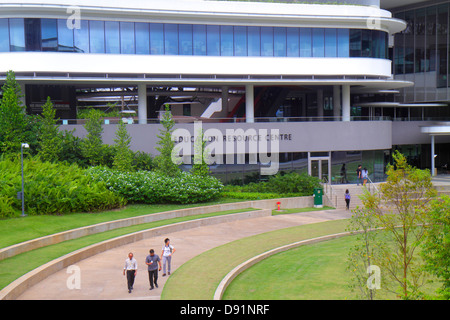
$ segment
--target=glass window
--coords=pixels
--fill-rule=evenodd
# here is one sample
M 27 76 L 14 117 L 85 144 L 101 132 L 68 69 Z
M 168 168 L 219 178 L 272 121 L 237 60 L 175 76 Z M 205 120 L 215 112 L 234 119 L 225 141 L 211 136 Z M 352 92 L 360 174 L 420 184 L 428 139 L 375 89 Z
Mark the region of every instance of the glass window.
M 261 27 L 261 56 L 273 56 L 274 54 L 274 47 L 273 49 L 274 44 L 273 27 Z
M 193 29 L 192 25 L 179 24 L 179 54 L 182 55 L 192 55 L 193 53 Z
M 325 29 L 325 57 L 337 57 L 337 30 L 335 29 Z
M 312 57 L 312 29 L 308 28 L 301 28 L 300 31 L 300 56 L 303 57 Z
M 299 29 L 297 28 L 287 28 L 287 56 L 290 57 L 299 57 Z
M 135 54 L 135 36 L 134 23 L 132 22 L 120 22 L 120 35 L 121 53 L 124 54 Z
M 11 52 L 18 51 L 25 51 L 25 44 L 24 23 L 24 19 L 20 18 L 10 18 L 9 21 L 9 26 L 10 36 L 9 34 L 10 42 L 10 50 Z
M 206 25 L 194 25 L 193 28 L 193 47 L 194 55 L 206 55 Z
M 90 52 L 93 53 L 104 53 L 105 51 L 104 27 L 104 22 L 102 21 L 89 21 L 89 26 Z
M 349 33 L 349 29 L 337 29 L 337 44 L 338 46 L 337 51 L 338 57 L 349 57 L 350 44 Z
M 80 23 L 80 28 L 78 29 L 74 29 L 74 36 L 75 52 L 89 53 L 89 25 L 87 20 L 81 20 Z
M 350 29 L 350 57 L 361 57 L 361 30 Z
M 24 21 L 25 46 L 25 51 L 42 51 L 41 44 L 42 44 L 41 29 L 41 19 L 35 18 L 25 18 Z
M 437 16 L 436 12 L 437 6 L 432 6 L 427 8 L 426 27 L 427 38 L 426 41 L 427 45 L 426 52 L 426 63 L 425 68 L 426 72 L 432 71 L 436 71 L 436 60 L 437 52 L 436 43 L 437 45 L 436 38 Z
M 151 54 L 160 55 L 164 54 L 164 31 L 163 24 L 155 23 L 151 23 L 150 26 L 150 36 Z
M 237 56 L 247 56 L 247 27 L 241 26 L 235 26 L 234 29 L 234 55 Z
M 248 36 L 248 56 L 260 56 L 261 54 L 260 50 L 261 42 L 261 38 L 260 27 L 249 27 L 247 28 Z
M 57 42 L 58 38 L 57 29 L 57 23 L 56 19 L 41 19 L 41 45 L 42 51 L 57 51 Z
M 219 26 L 212 25 L 208 25 L 207 28 L 207 55 L 214 56 L 220 56 L 220 30 Z
M 150 52 L 150 41 L 149 28 L 149 24 L 147 23 L 135 23 L 135 28 L 136 54 L 149 54 Z
M 73 29 L 68 28 L 67 25 L 67 20 L 65 19 L 58 19 L 57 23 L 58 33 L 58 51 L 65 52 L 73 52 L 74 50 L 74 33 Z
M 174 24 L 164 24 L 164 40 L 165 45 L 164 47 L 166 56 L 167 55 L 177 55 L 178 53 L 178 25 Z
M 233 48 L 233 27 L 231 26 L 221 26 L 221 32 L 220 36 L 221 42 L 221 55 L 224 56 L 232 56 L 234 51 Z
M 0 52 L 8 52 L 10 51 L 9 44 L 9 28 L 8 19 L 0 19 Z
M 120 29 L 119 22 L 115 21 L 106 21 L 105 24 L 105 45 L 106 45 L 105 49 L 106 53 L 120 54 Z
M 314 29 L 313 30 L 313 47 L 312 45 L 313 51 L 313 57 L 324 57 L 325 55 L 325 42 L 324 44 L 325 38 L 325 30 L 322 28 L 316 28 Z
M 438 18 L 437 27 L 437 32 L 438 36 L 437 39 L 438 55 L 437 59 L 438 83 L 438 87 L 447 87 L 448 69 L 447 71 L 448 65 L 447 51 L 448 41 L 448 4 L 438 6 L 438 13 L 437 20 Z
M 407 27 L 403 32 L 405 36 L 404 40 L 405 42 L 405 68 L 404 70 L 406 74 L 413 73 L 414 71 L 414 37 L 416 26 L 415 27 L 414 11 L 413 10 L 405 12 L 405 20 L 407 23 Z
M 283 57 L 287 56 L 286 49 L 286 28 L 282 27 L 275 27 L 274 30 L 274 56 Z

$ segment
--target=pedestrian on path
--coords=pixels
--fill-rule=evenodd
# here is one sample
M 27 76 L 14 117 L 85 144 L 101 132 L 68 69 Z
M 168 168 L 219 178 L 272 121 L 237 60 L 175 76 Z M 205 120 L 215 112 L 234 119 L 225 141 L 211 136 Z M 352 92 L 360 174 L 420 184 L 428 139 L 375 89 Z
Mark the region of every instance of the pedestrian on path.
M 346 189 L 345 194 L 346 210 L 349 210 L 350 206 L 351 195 L 350 194 L 348 189 Z
M 362 168 L 361 170 L 362 166 L 360 165 L 359 164 L 356 171 L 357 177 L 357 185 L 358 187 L 361 182 L 362 184 Z
M 128 255 L 128 257 L 125 261 L 125 265 L 123 270 L 123 274 L 124 276 L 126 272 L 127 280 L 128 292 L 130 293 L 132 292 L 134 283 L 137 272 L 137 262 L 135 258 L 134 259 L 133 254 L 131 251 Z
M 367 182 L 369 173 L 368 172 L 367 168 L 364 168 L 362 171 L 361 175 L 362 175 L 363 182 L 363 186 L 365 186 Z
M 161 264 L 159 256 L 154 254 L 154 250 L 150 248 L 149 253 L 148 257 L 147 255 L 145 262 L 147 266 L 148 264 L 148 272 L 150 285 L 150 289 L 148 290 L 153 290 L 155 285 L 157 289 L 158 287 L 157 281 L 158 279 L 158 263 L 159 265 L 159 271 L 161 271 Z
M 162 254 L 161 254 L 163 261 L 163 275 L 161 276 L 166 276 L 166 267 L 167 265 L 168 275 L 170 275 L 171 269 L 171 259 L 173 254 L 176 250 L 175 249 L 170 243 L 170 239 L 166 238 L 164 241 L 165 244 L 162 249 Z

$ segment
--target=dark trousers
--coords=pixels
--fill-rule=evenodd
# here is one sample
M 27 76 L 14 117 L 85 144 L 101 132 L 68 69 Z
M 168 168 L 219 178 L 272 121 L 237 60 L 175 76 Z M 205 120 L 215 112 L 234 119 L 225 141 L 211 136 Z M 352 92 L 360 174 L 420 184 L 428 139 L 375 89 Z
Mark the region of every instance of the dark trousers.
M 148 271 L 150 286 L 152 289 L 154 286 L 154 284 L 157 285 L 158 275 L 158 270 L 156 269 L 154 270 L 150 270 Z
M 346 205 L 346 209 L 349 209 L 350 201 L 350 199 L 345 199 Z
M 126 274 L 127 276 L 127 280 L 128 290 L 132 290 L 133 288 L 135 277 L 135 270 L 127 270 Z

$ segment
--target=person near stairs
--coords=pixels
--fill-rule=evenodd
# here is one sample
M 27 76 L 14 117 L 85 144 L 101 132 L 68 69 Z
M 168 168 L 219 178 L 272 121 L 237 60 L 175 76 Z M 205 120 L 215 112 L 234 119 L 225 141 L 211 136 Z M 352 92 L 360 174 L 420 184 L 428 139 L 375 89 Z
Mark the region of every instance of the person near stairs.
M 349 210 L 350 208 L 350 204 L 351 196 L 348 189 L 346 189 L 345 194 L 346 210 Z

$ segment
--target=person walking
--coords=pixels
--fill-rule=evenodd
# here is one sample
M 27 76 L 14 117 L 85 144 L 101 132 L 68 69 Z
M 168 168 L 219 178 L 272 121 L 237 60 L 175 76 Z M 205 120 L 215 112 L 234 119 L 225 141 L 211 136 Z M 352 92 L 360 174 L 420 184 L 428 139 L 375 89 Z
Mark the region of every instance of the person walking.
M 359 164 L 356 171 L 357 177 L 357 186 L 359 186 L 360 182 L 362 185 L 362 168 L 361 170 L 362 166 L 360 165 Z
M 346 168 L 346 166 L 344 162 L 340 170 L 341 178 L 341 184 L 348 183 Z
M 131 251 L 128 255 L 128 257 L 125 261 L 125 265 L 123 270 L 123 274 L 124 276 L 126 272 L 128 291 L 130 294 L 133 289 L 133 287 L 135 279 L 137 272 L 137 262 L 135 258 L 134 259 L 133 254 Z
M 163 262 L 163 277 L 166 276 L 166 267 L 167 265 L 168 275 L 170 275 L 171 267 L 171 259 L 173 254 L 176 250 L 175 249 L 170 243 L 170 239 L 166 238 L 164 241 L 165 245 L 162 249 L 162 253 L 161 254 Z
M 345 194 L 346 210 L 349 210 L 350 208 L 350 204 L 351 196 L 348 189 L 346 189 Z
M 147 256 L 145 262 L 147 266 L 148 264 L 148 273 L 149 277 L 150 289 L 148 290 L 153 290 L 155 285 L 157 289 L 158 287 L 157 281 L 158 279 L 158 263 L 159 265 L 159 271 L 161 271 L 161 264 L 159 256 L 155 254 L 153 249 L 149 249 L 149 255 Z
M 369 173 L 368 172 L 367 168 L 364 168 L 361 173 L 363 181 L 363 185 L 364 187 L 367 182 Z

